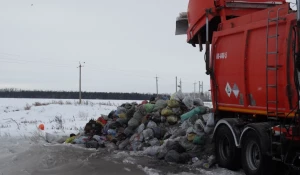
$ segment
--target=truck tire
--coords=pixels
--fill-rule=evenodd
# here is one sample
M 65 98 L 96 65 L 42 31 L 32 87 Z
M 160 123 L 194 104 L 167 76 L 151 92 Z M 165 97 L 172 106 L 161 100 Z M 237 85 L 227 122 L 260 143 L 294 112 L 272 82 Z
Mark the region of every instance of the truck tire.
M 215 140 L 216 158 L 219 165 L 219 166 L 232 170 L 238 170 L 240 167 L 240 150 L 235 146 L 235 142 L 231 131 L 226 125 L 221 125 L 217 130 L 215 134 Z
M 244 137 L 246 139 L 243 139 L 242 144 L 242 165 L 246 175 L 269 175 L 273 174 L 272 168 L 273 170 L 275 167 L 271 168 L 272 161 L 271 157 L 262 152 L 262 147 L 261 142 L 259 137 L 255 131 L 248 131 Z

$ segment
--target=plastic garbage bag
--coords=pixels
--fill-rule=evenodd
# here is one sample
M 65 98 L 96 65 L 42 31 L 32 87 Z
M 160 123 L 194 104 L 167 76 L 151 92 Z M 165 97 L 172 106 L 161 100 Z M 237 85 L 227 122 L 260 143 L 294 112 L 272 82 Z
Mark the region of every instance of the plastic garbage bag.
M 187 140 L 191 142 L 192 142 L 197 135 L 194 133 L 188 133 L 187 136 Z
M 157 124 L 153 121 L 149 121 L 147 125 L 147 128 L 153 128 L 157 127 Z
M 208 134 L 212 134 L 212 133 L 214 129 L 214 127 L 206 126 L 204 130 L 205 133 Z
M 215 125 L 214 118 L 214 113 L 210 113 L 209 116 L 208 120 L 207 121 L 206 125 L 212 127 Z
M 174 150 L 170 150 L 170 152 L 169 150 L 165 157 L 165 160 L 168 162 L 178 163 L 180 159 L 180 157 L 179 153 Z
M 136 110 L 136 106 L 133 105 L 130 109 L 127 110 L 126 115 L 127 119 L 131 119 L 133 116 Z
M 182 147 L 178 141 L 168 141 L 166 145 L 167 150 L 174 150 L 179 153 L 182 153 L 186 151 L 184 147 Z
M 141 151 L 142 149 L 142 147 L 143 143 L 138 141 L 133 141 L 135 142 L 131 142 L 132 150 L 135 151 Z
M 210 113 L 210 114 L 205 127 L 204 129 L 205 133 L 210 134 L 213 132 L 215 123 L 214 122 L 214 117 L 213 113 Z
M 181 101 L 184 103 L 184 104 L 188 109 L 192 109 L 194 105 L 193 106 L 194 102 L 193 99 L 191 97 L 187 96 Z
M 206 140 L 205 135 L 200 135 L 202 136 L 196 135 L 193 140 L 193 143 L 197 145 L 205 145 Z
M 164 158 L 168 152 L 167 148 L 162 146 L 161 146 L 158 151 L 157 156 L 157 158 L 161 160 L 161 159 L 165 159 Z
M 123 107 L 119 106 L 118 108 L 117 106 L 116 114 L 118 115 L 122 113 L 126 113 L 126 109 Z
M 172 125 L 176 124 L 178 120 L 179 119 L 175 116 L 172 115 L 167 117 L 167 122 Z
M 85 143 L 87 149 L 88 148 L 94 148 L 98 149 L 99 147 L 99 143 L 98 142 L 94 140 L 91 140 Z
M 132 128 L 128 127 L 124 130 L 124 134 L 128 137 L 129 137 L 134 134 L 134 130 L 133 132 Z
M 204 105 L 203 101 L 199 98 L 195 98 L 193 101 L 194 105 L 197 106 L 204 106 Z
M 170 138 L 170 139 L 174 139 L 178 137 L 185 136 L 186 134 L 186 129 L 180 128 L 178 129 L 174 132 Z
M 187 134 L 193 133 L 197 133 L 196 132 L 193 127 L 189 127 L 186 131 Z
M 168 116 L 173 115 L 173 111 L 169 108 L 167 108 L 169 107 L 165 108 L 161 111 L 161 115 L 164 116 Z
M 154 137 L 154 133 L 152 129 L 148 128 L 146 129 L 142 132 L 143 134 L 143 138 L 144 136 L 145 141 L 149 140 Z
M 112 129 L 109 129 L 107 132 L 108 135 L 116 136 L 116 130 Z
M 161 146 L 151 146 L 153 147 L 149 147 L 144 150 L 144 154 L 148 155 L 149 156 L 156 156 L 158 154 L 160 147 Z
M 167 102 L 164 100 L 158 99 L 160 100 L 157 100 L 154 106 L 153 111 L 159 111 L 166 107 L 167 107 Z
M 138 134 L 142 133 L 145 128 L 145 124 L 141 123 L 143 124 L 140 124 L 138 128 L 137 127 L 136 131 Z
M 126 126 L 128 122 L 129 121 L 125 118 L 118 118 L 116 121 L 122 126 Z
M 148 103 L 143 105 L 146 112 L 147 113 L 149 113 L 153 112 L 154 106 L 154 104 Z
M 129 143 L 129 138 L 128 138 L 124 140 L 118 145 L 118 147 L 120 150 L 124 150 L 126 147 L 130 142 Z
M 70 137 L 66 136 L 62 136 L 51 134 L 46 132 L 45 134 L 45 138 L 48 143 L 63 143 Z
M 156 128 L 152 128 L 152 129 L 154 133 L 154 137 L 158 139 L 159 139 L 163 138 L 166 132 L 167 132 L 165 128 L 159 127 L 154 127 Z
M 160 146 L 160 141 L 156 138 L 154 138 L 148 141 L 148 143 L 152 146 Z
M 193 143 L 188 141 L 186 138 L 187 137 L 183 137 L 181 138 L 180 138 L 179 142 L 182 147 L 188 152 L 192 151 L 198 146 L 194 144 Z
M 180 128 L 185 129 L 185 130 L 194 125 L 192 124 L 191 123 L 189 120 L 185 120 L 180 126 Z
M 70 138 L 66 139 L 65 143 L 72 143 L 76 137 L 77 136 L 71 136 L 73 137 L 68 137 Z
M 136 133 L 134 134 L 130 137 L 130 142 L 138 141 L 141 142 L 144 140 L 144 136 L 141 134 Z
M 175 116 L 179 116 L 182 115 L 182 111 L 181 108 L 172 108 L 172 111 Z
M 190 111 L 182 115 L 181 116 L 181 120 L 182 122 L 194 116 L 195 115 L 201 114 L 205 114 L 207 111 L 207 107 L 201 106 L 199 107 L 197 107 Z
M 134 114 L 132 118 L 133 120 L 133 118 L 139 121 L 141 121 L 141 120 L 145 114 L 142 112 L 140 111 L 143 109 L 139 108 L 139 110 L 137 110 Z
M 136 119 L 135 118 L 131 118 L 128 123 L 128 126 L 134 129 L 138 127 L 140 122 Z
M 175 93 L 171 96 L 170 100 L 171 99 L 173 99 L 178 101 L 182 101 L 184 98 L 184 94 L 180 91 L 179 91 Z
M 194 125 L 194 128 L 197 134 L 200 132 L 203 132 L 206 125 L 204 123 L 202 119 L 198 119 L 198 121 L 197 119 Z
M 205 160 L 205 164 L 204 162 L 202 167 L 208 169 L 213 166 L 216 162 L 216 157 L 213 155 L 211 155 L 207 160 L 206 162 Z
M 93 138 L 93 139 L 97 140 L 99 144 L 103 145 L 105 141 L 101 139 L 103 138 L 102 137 L 98 135 L 94 135 Z
M 188 163 L 191 159 L 191 158 L 190 154 L 186 153 L 183 153 L 179 155 L 179 159 L 178 163 L 184 164 Z
M 168 100 L 167 103 L 168 107 L 173 108 L 178 108 L 180 105 L 178 101 L 174 99 L 170 99 L 172 100 Z
M 116 129 L 121 126 L 119 122 L 114 121 L 108 124 L 109 125 L 108 128 L 111 129 Z
M 127 117 L 125 113 L 122 113 L 118 114 L 119 119 L 127 119 Z
M 158 115 L 159 116 L 155 115 L 153 117 L 152 115 L 149 119 L 154 122 L 157 123 L 164 123 L 166 121 L 166 117 Z
M 73 143 L 79 144 L 83 144 L 87 142 L 89 139 L 89 137 L 87 136 L 80 136 L 80 137 L 73 140 Z

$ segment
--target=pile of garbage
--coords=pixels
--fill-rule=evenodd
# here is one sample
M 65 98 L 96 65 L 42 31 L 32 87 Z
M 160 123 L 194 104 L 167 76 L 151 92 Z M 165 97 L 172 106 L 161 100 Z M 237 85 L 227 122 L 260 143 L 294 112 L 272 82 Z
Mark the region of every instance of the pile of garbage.
M 64 143 L 83 144 L 88 148 L 102 148 L 106 147 L 110 150 L 117 150 L 140 151 L 149 156 L 153 156 L 161 160 L 169 162 L 186 164 L 191 163 L 197 167 L 201 166 L 205 168 L 211 167 L 215 161 L 213 144 L 211 142 L 211 136 L 214 126 L 214 118 L 210 108 L 205 106 L 201 99 L 194 99 L 189 96 L 185 96 L 180 91 L 175 93 L 168 99 L 152 98 L 148 101 L 144 100 L 141 104 L 133 103 L 125 103 L 118 107 L 107 115 L 102 115 L 96 120 L 91 120 L 87 123 L 82 132 L 76 135 L 72 134 Z

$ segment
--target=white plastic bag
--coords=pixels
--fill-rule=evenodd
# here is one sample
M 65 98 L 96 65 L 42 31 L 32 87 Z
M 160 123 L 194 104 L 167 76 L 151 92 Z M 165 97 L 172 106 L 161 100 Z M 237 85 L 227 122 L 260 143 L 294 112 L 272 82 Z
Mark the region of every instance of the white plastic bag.
M 191 97 L 187 96 L 182 100 L 182 101 L 188 109 L 192 109 L 194 105 L 193 99 Z

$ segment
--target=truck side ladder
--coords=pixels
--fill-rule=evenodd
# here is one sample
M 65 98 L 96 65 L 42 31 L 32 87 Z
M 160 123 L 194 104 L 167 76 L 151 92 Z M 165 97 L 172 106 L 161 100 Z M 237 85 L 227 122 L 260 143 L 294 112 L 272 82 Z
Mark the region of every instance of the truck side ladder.
M 278 102 L 279 104 L 278 97 L 278 69 L 283 66 L 278 64 L 279 56 L 278 41 L 279 33 L 278 35 L 279 22 L 280 20 L 284 20 L 286 18 L 281 18 L 279 15 L 280 10 L 284 9 L 280 7 L 277 11 L 277 16 L 276 18 L 272 18 L 271 19 L 270 14 L 275 11 L 271 10 L 268 13 L 267 25 L 266 48 L 266 102 L 267 116 L 269 119 L 273 119 L 278 120 L 278 115 L 284 115 L 284 113 L 279 113 L 278 110 Z M 275 34 L 271 35 L 270 34 L 270 23 L 273 23 L 271 22 L 276 22 Z M 272 40 L 271 39 L 275 40 L 275 50 L 269 51 L 269 40 Z M 275 72 L 275 83 L 270 83 L 269 80 L 269 72 Z M 270 88 L 275 89 L 275 99 L 270 100 L 269 91 Z M 273 58 L 275 58 L 275 64 L 270 64 L 270 55 L 274 55 Z M 275 104 L 275 109 L 271 110 L 270 108 L 270 104 Z M 270 117 L 270 115 L 271 115 L 276 117 Z
M 277 10 L 276 17 L 271 19 L 270 14 L 275 11 L 271 10 L 268 13 L 266 38 L 266 106 L 267 118 L 269 119 L 278 121 L 279 119 L 278 115 L 284 115 L 284 113 L 280 112 L 278 112 L 278 102 L 279 104 L 278 97 L 278 69 L 283 66 L 278 64 L 279 57 L 278 40 L 279 34 L 278 30 L 279 26 L 279 21 L 281 20 L 285 20 L 285 18 L 280 17 L 279 14 L 280 10 L 284 9 L 285 8 L 280 8 Z M 281 146 L 282 142 L 282 138 L 280 137 L 280 142 L 274 142 L 271 135 L 271 153 L 273 160 L 282 161 L 283 161 L 283 151 Z M 276 158 L 273 152 L 273 146 L 274 146 L 278 147 L 280 147 L 281 151 L 281 153 L 280 158 Z M 269 40 L 272 40 L 271 39 L 275 40 L 275 50 L 270 51 L 269 48 Z M 269 72 L 275 72 L 275 82 L 270 83 L 269 80 Z M 275 30 L 275 34 L 270 34 L 270 23 L 272 23 L 274 22 L 276 23 Z M 275 90 L 275 99 L 270 99 L 269 91 L 271 88 Z M 274 108 L 270 109 L 270 104 L 275 104 L 275 110 Z M 281 136 L 282 131 L 281 130 L 281 123 L 280 125 L 280 134 Z M 273 58 L 269 58 L 271 54 Z

